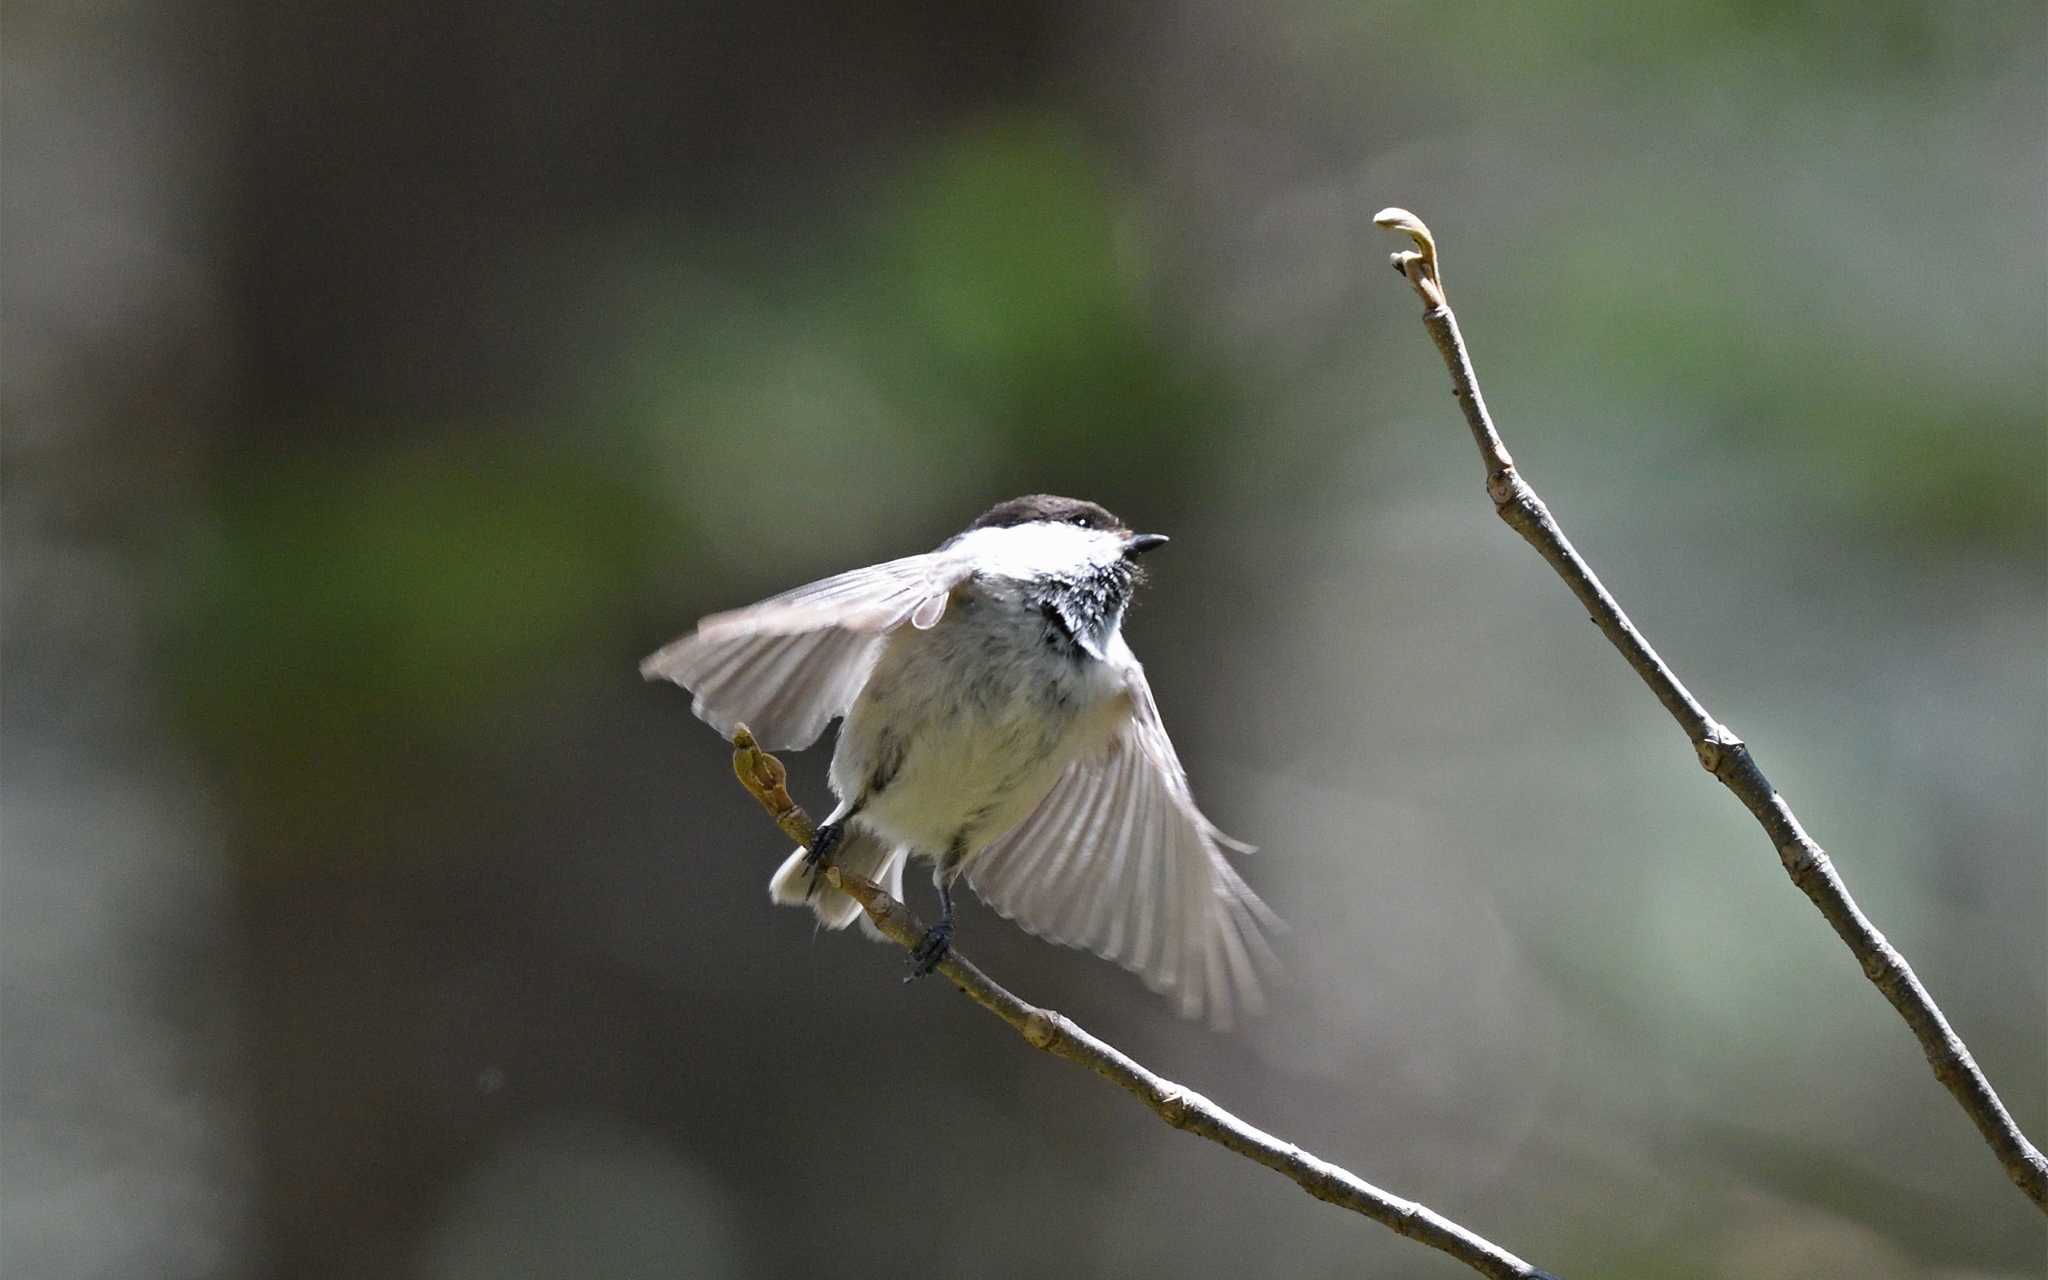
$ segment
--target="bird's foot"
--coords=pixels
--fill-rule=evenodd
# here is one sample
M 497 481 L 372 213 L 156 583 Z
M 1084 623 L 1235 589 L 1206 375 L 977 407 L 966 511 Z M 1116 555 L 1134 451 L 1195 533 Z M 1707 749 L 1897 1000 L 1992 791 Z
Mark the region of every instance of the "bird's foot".
M 831 855 L 843 840 L 845 828 L 843 823 L 826 823 L 817 828 L 803 859 L 803 865 L 810 878 L 807 896 L 815 896 L 822 880 L 822 870 L 830 864 Z
M 949 920 L 943 920 L 926 930 L 918 942 L 910 951 L 911 972 L 903 979 L 906 983 L 930 974 L 942 963 L 950 952 L 952 924 Z

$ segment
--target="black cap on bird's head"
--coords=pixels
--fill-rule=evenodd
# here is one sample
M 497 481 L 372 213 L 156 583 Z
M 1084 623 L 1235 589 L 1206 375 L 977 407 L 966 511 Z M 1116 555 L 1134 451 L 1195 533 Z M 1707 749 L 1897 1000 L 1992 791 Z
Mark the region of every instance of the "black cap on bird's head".
M 1166 534 L 1134 534 L 1120 519 L 1096 503 L 1048 494 L 1031 494 L 996 504 L 970 524 L 969 530 L 1012 527 L 1035 522 L 1066 524 L 1122 535 L 1126 538 L 1125 554 L 1140 554 L 1167 543 Z

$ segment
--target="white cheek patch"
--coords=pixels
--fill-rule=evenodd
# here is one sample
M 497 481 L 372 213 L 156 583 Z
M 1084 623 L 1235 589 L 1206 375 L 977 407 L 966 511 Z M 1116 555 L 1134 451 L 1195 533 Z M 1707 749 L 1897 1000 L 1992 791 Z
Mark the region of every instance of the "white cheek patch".
M 1109 564 L 1122 557 L 1124 540 L 1117 534 L 1058 523 L 1032 522 L 1023 525 L 975 530 L 963 537 L 959 546 L 984 567 L 1005 576 L 1019 578 L 1072 575 L 1085 568 Z

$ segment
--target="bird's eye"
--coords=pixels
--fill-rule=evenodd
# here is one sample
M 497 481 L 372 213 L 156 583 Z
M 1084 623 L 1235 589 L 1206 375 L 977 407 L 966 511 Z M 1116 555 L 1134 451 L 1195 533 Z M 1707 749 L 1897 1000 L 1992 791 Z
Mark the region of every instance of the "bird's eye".
M 1077 514 L 1069 517 L 1069 523 L 1073 525 L 1085 528 L 1089 526 L 1091 522 L 1090 517 L 1084 514 Z

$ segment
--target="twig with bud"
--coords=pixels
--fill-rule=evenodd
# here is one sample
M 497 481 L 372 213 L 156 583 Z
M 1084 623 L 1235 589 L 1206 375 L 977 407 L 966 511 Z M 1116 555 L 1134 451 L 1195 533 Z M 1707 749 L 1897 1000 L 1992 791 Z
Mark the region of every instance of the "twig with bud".
M 1292 1179 L 1312 1196 L 1364 1216 L 1448 1255 L 1484 1275 L 1502 1280 L 1553 1280 L 1557 1279 L 1425 1206 L 1384 1191 L 1344 1169 L 1246 1123 L 1198 1093 L 1158 1075 L 1062 1015 L 1026 1002 L 997 983 L 954 949 L 935 968 L 969 998 L 1005 1022 L 1031 1046 L 1086 1068 L 1125 1090 L 1174 1128 L 1189 1131 Z M 786 768 L 741 724 L 733 736 L 735 774 L 790 840 L 807 848 L 816 833 L 813 822 L 788 792 Z M 925 927 L 904 904 L 868 880 L 828 867 L 827 882 L 856 899 L 875 928 L 905 949 L 917 947 Z
M 1827 854 L 1808 834 L 1762 772 L 1743 740 L 1713 717 L 1655 652 L 1564 534 L 1552 514 L 1516 468 L 1487 409 L 1457 320 L 1446 300 L 1434 237 L 1419 218 L 1403 209 L 1389 208 L 1376 215 L 1377 225 L 1409 236 L 1416 248 L 1393 253 L 1392 264 L 1425 303 L 1424 323 L 1450 374 L 1453 390 L 1486 468 L 1486 490 L 1499 516 L 1536 549 L 1577 597 L 1595 623 L 1683 729 L 1704 768 L 1740 800 L 1766 832 L 1788 875 L 1827 919 L 1858 960 L 1867 978 L 1881 991 L 1912 1030 L 1938 1078 L 1962 1106 L 2013 1181 L 2034 1204 L 2048 1213 L 2048 1161 L 2017 1126 L 1980 1067 L 1907 961 L 1864 916 Z

